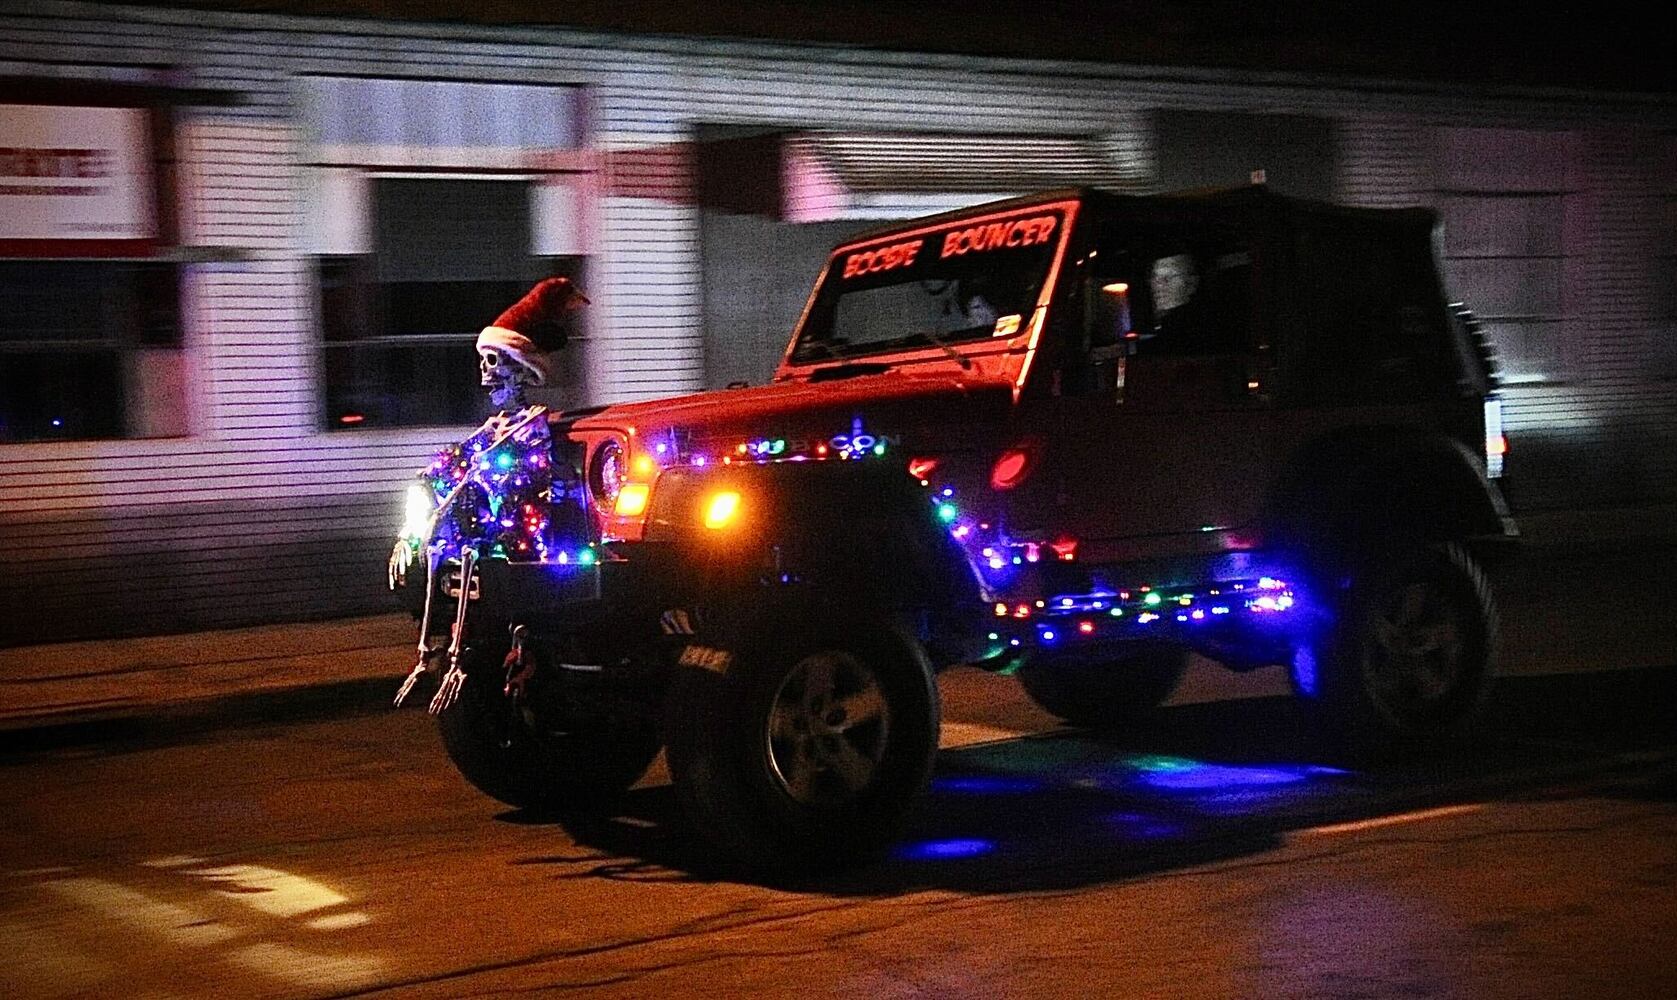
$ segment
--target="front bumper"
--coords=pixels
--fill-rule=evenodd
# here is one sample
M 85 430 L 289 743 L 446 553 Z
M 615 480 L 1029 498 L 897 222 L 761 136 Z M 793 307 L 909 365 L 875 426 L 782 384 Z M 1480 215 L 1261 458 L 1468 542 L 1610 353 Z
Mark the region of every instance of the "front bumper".
M 599 603 L 604 592 L 606 576 L 623 567 L 612 563 L 587 565 L 548 563 L 513 563 L 498 558 L 480 561 L 467 595 L 476 616 L 509 621 L 561 613 L 570 608 Z M 453 608 L 460 596 L 460 560 L 442 560 L 429 575 L 423 552 L 403 561 L 402 550 L 407 544 L 399 541 L 391 560 L 388 582 L 400 601 L 417 617 L 423 613 L 428 585 L 432 594 L 433 620 L 453 618 L 448 614 L 438 615 L 438 609 Z

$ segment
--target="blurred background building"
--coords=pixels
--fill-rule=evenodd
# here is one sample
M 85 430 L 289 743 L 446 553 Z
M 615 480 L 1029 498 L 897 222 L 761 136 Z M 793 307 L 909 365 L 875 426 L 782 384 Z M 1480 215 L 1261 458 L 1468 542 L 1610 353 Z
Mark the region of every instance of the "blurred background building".
M 1366 206 L 1432 205 L 1441 213 L 1448 281 L 1489 324 L 1505 364 L 1510 496 L 1525 511 L 1677 501 L 1677 125 L 1669 52 L 1604 47 L 1638 35 L 1506 25 L 1494 51 L 1447 18 L 1368 27 L 1297 11 L 1211 4 L 1185 22 L 1169 5 L 752 3 L 696 14 L 649 3 L 581 4 L 567 13 L 513 0 L 466 13 L 426 3 L 218 3 L 160 7 L 44 1 L 0 6 L 0 550 L 1 644 L 275 621 L 383 609 L 382 570 L 408 474 L 482 416 L 471 337 L 537 276 L 572 274 L 595 301 L 545 401 L 565 405 L 647 398 L 768 377 L 827 247 L 852 231 L 885 221 L 1073 183 L 1139 193 L 1245 182 L 1258 169 L 1279 192 Z

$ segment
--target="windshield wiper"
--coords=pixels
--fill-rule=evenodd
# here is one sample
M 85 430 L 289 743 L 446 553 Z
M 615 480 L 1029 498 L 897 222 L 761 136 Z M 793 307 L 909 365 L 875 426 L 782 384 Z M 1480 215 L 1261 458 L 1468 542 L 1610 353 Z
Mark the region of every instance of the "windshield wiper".
M 914 335 L 923 338 L 939 348 L 960 365 L 963 370 L 970 370 L 973 366 L 971 360 L 955 349 L 933 332 L 927 331 L 922 331 Z

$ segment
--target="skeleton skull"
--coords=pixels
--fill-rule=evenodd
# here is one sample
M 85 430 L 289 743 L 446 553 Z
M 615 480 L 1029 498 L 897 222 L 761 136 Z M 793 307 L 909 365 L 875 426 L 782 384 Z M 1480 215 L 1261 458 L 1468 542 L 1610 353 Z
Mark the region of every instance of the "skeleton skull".
M 535 380 L 531 371 L 500 350 L 485 347 L 480 349 L 480 384 L 487 389 L 492 404 L 503 409 L 522 407 L 524 403 L 524 389 Z

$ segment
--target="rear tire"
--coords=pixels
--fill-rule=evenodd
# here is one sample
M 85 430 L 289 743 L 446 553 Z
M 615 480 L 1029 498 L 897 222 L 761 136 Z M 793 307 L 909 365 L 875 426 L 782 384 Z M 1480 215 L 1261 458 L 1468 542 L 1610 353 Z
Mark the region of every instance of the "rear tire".
M 837 869 L 882 853 L 899 835 L 928 782 L 939 739 L 939 698 L 930 668 L 916 644 L 884 628 L 832 627 L 802 622 L 776 626 L 776 638 L 746 641 L 722 648 L 696 644 L 687 647 L 667 692 L 664 735 L 676 794 L 698 832 L 733 858 L 757 872 L 790 875 Z
M 1329 594 L 1334 619 L 1322 634 L 1298 647 L 1290 672 L 1292 684 L 1314 726 L 1332 749 L 1356 761 L 1373 762 L 1447 742 L 1464 735 L 1486 699 L 1492 678 L 1498 618 L 1489 583 L 1472 557 L 1457 543 L 1416 543 L 1387 545 L 1379 556 L 1355 561 L 1347 585 Z
M 545 714 L 515 703 L 503 694 L 502 666 L 493 656 L 468 649 L 467 680 L 458 700 L 437 718 L 446 753 L 467 781 L 489 796 L 514 807 L 547 810 L 585 809 L 615 798 L 642 776 L 659 750 L 658 736 L 650 724 L 639 729 L 626 725 L 599 731 L 561 730 Z
M 1064 658 L 1028 660 L 1017 674 L 1028 696 L 1043 709 L 1073 725 L 1096 729 L 1112 729 L 1136 722 L 1169 698 L 1179 684 L 1187 666 L 1188 652 L 1180 647 L 1152 643 L 1141 645 L 1118 658 L 1102 660 Z

